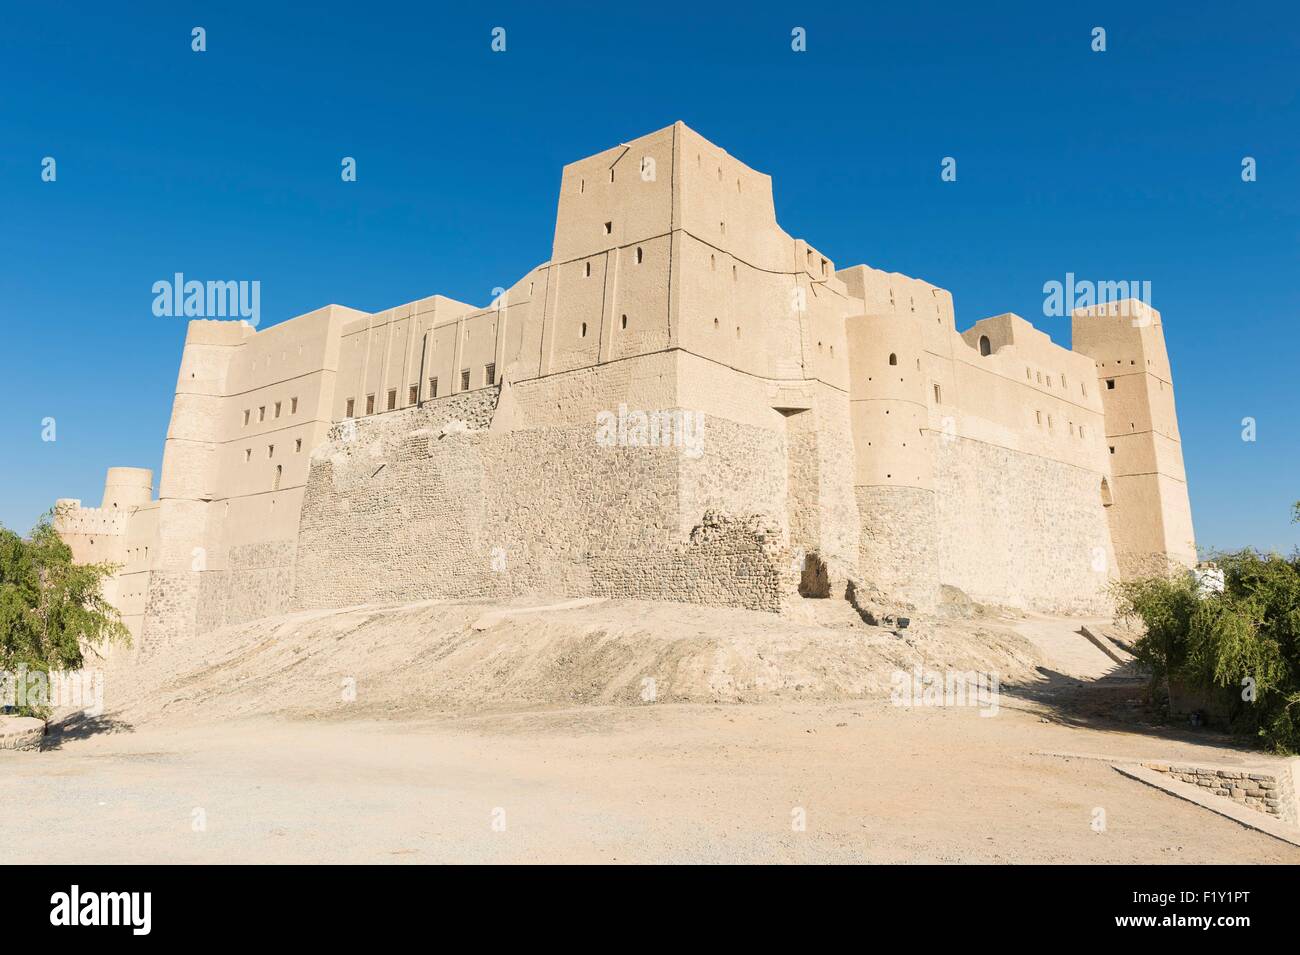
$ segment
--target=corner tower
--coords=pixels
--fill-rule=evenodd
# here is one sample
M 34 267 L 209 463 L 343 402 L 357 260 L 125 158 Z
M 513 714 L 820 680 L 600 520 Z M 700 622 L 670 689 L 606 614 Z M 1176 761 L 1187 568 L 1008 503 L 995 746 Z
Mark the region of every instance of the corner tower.
M 1139 300 L 1127 299 L 1072 311 L 1073 350 L 1094 359 L 1104 412 L 1112 482 L 1103 494 L 1109 494 L 1108 520 L 1122 577 L 1164 570 L 1169 562 L 1194 567 L 1197 558 L 1171 374 L 1160 313 Z

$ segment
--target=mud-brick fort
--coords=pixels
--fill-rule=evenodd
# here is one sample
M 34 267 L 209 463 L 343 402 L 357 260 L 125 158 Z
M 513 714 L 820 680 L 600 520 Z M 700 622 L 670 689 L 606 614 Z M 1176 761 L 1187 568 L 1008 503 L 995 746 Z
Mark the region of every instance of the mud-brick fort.
M 788 602 L 862 583 L 922 609 L 935 606 L 945 585 L 983 602 L 1047 610 L 1100 610 L 1109 581 L 1155 562 L 1194 563 L 1193 529 L 1160 314 L 1137 302 L 1110 303 L 1072 314 L 1072 352 L 1012 313 L 986 318 L 959 333 L 950 293 L 920 280 L 859 265 L 846 268 L 776 224 L 771 181 L 679 123 L 563 168 L 552 254 L 484 309 L 436 295 L 373 315 L 333 304 L 258 332 L 242 322 L 190 322 L 155 497 L 150 470 L 110 468 L 100 508 L 60 500 L 55 521 L 78 559 L 120 562 L 110 594 L 144 651 L 187 635 L 288 610 L 448 596 L 624 596 L 780 611 Z

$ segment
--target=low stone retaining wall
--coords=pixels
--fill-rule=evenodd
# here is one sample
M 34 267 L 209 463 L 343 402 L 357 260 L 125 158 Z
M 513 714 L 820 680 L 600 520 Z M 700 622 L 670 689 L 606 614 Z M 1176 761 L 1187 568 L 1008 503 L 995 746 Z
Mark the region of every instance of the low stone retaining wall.
M 45 724 L 43 720 L 30 717 L 12 717 L 0 716 L 0 750 L 34 750 L 39 749 L 45 730 Z
M 1241 768 L 1196 766 L 1155 762 L 1141 764 L 1146 768 L 1207 790 L 1213 794 L 1221 796 L 1293 824 L 1297 823 L 1294 786 L 1290 766 L 1276 771 Z

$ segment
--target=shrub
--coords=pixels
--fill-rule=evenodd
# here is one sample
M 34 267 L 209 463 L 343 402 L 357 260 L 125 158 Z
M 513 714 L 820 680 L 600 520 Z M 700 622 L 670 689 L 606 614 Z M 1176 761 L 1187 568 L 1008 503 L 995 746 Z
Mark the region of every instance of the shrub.
M 102 595 L 103 582 L 117 569 L 113 564 L 73 564 L 71 549 L 56 533 L 47 513 L 25 539 L 0 525 L 0 670 L 8 675 L 6 690 L 14 686 L 13 677 L 23 667 L 29 674 L 44 673 L 47 683 L 50 671 L 78 669 L 83 665 L 83 650 L 113 642 L 129 643 L 129 635 L 118 614 Z M 18 715 L 48 717 L 49 707 L 37 704 L 18 706 Z M 0 699 L 0 705 L 12 702 Z
M 1223 703 L 1236 730 L 1256 734 L 1275 750 L 1291 753 L 1300 751 L 1300 555 L 1289 558 L 1247 550 L 1216 555 L 1215 561 L 1224 572 L 1224 590 L 1220 593 L 1202 593 L 1191 574 L 1143 578 L 1116 585 L 1117 606 L 1121 617 L 1141 619 L 1146 631 L 1133 647 L 1136 658 L 1151 671 L 1154 686 L 1164 681 L 1174 709 L 1174 688 L 1180 685 L 1212 695 Z

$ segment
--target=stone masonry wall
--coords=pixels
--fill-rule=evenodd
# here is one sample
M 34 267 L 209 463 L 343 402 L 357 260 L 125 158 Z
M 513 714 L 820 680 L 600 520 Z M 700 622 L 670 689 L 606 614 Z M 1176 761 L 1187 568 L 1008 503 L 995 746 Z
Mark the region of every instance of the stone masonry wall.
M 195 608 L 200 588 L 199 573 L 184 571 L 166 572 L 154 570 L 150 573 L 141 638 L 141 652 L 149 656 L 196 631 Z
M 1254 772 L 1238 769 L 1202 767 L 1155 762 L 1148 762 L 1144 767 L 1207 790 L 1213 794 L 1229 798 L 1241 804 L 1294 824 L 1297 820 L 1295 800 L 1289 769 L 1278 773 Z
M 285 612 L 292 605 L 296 541 L 289 540 L 264 542 L 229 548 L 226 557 L 226 569 L 205 571 L 200 574 L 196 632 L 201 633 L 227 625 Z
M 308 608 L 450 596 L 498 596 L 526 593 L 622 596 L 779 610 L 783 588 L 791 588 L 780 516 L 767 507 L 784 488 L 765 485 L 769 472 L 784 474 L 784 459 L 771 460 L 781 436 L 737 435 L 718 422 L 707 422 L 703 447 L 708 455 L 711 425 L 720 447 L 746 445 L 764 460 L 748 459 L 755 475 L 744 483 L 759 495 L 749 513 L 737 513 L 738 499 L 710 502 L 696 477 L 681 477 L 694 460 L 680 447 L 610 447 L 597 443 L 594 424 L 498 432 L 485 430 L 491 404 L 462 406 L 433 401 L 422 407 L 361 420 L 352 435 L 336 425 L 331 441 L 314 452 L 303 509 L 296 570 L 295 607 Z M 681 487 L 687 486 L 696 516 L 684 532 Z
M 1049 612 L 1094 614 L 1110 612 L 1106 589 L 1117 571 L 1105 512 L 1099 493 L 1100 475 L 1081 468 L 978 441 L 932 434 L 939 582 L 958 587 L 975 600 Z
M 938 569 L 935 493 L 929 489 L 878 486 L 854 488 L 861 528 L 860 541 L 860 563 L 865 579 L 890 596 L 904 600 L 924 609 L 932 608 L 938 598 Z

